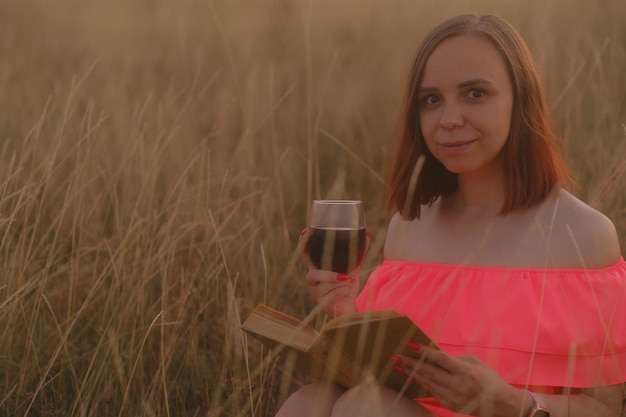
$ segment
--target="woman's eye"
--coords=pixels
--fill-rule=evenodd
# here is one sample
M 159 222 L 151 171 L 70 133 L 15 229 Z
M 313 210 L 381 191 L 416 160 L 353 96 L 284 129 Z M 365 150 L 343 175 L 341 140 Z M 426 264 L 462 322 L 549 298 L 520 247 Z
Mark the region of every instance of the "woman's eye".
M 439 97 L 435 95 L 427 95 L 422 98 L 422 103 L 428 105 L 430 105 L 435 104 L 439 102 Z
M 472 99 L 476 99 L 480 98 L 485 95 L 485 91 L 481 89 L 473 89 L 468 92 L 468 96 Z

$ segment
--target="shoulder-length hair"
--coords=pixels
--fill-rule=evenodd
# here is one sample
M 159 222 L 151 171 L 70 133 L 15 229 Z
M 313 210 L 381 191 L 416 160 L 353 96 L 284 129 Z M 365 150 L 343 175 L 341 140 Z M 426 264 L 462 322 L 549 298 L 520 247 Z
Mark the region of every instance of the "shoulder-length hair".
M 483 37 L 494 45 L 504 60 L 512 86 L 514 98 L 509 136 L 502 151 L 505 186 L 505 199 L 500 215 L 505 215 L 519 209 L 527 208 L 542 202 L 556 185 L 572 184 L 572 179 L 560 148 L 560 141 L 556 134 L 552 114 L 547 101 L 545 90 L 529 48 L 516 29 L 496 15 L 474 13 L 456 16 L 440 24 L 426 36 L 419 47 L 410 74 L 399 121 L 395 152 L 390 168 L 388 182 L 388 208 L 398 210 L 405 219 L 419 218 L 421 205 L 430 205 L 438 198 L 451 194 L 458 186 L 457 174 L 450 172 L 429 152 L 420 128 L 418 113 L 419 109 L 418 94 L 427 61 L 434 50 L 443 40 L 454 36 L 471 35 Z M 421 165 L 418 178 L 414 176 L 414 170 Z

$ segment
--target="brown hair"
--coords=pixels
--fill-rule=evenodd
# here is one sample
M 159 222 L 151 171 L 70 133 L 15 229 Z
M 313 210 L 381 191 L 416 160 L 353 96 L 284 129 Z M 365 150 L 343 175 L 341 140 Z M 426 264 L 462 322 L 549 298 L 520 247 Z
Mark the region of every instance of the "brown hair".
M 440 24 L 425 37 L 418 50 L 409 78 L 398 128 L 395 153 L 390 170 L 388 184 L 388 208 L 399 210 L 404 218 L 412 219 L 419 217 L 421 204 L 432 204 L 437 198 L 451 194 L 458 186 L 457 174 L 451 173 L 429 152 L 420 129 L 418 113 L 419 107 L 417 92 L 422 80 L 425 66 L 432 52 L 446 38 L 463 35 L 480 36 L 490 41 L 503 57 L 512 84 L 514 99 L 509 135 L 503 150 L 505 189 L 505 201 L 500 213 L 504 215 L 518 209 L 530 207 L 543 201 L 556 185 L 571 184 L 572 180 L 560 149 L 545 91 L 533 58 L 521 35 L 508 23 L 495 15 L 474 13 L 456 16 Z M 423 163 L 414 191 L 410 185 L 413 172 L 423 154 Z

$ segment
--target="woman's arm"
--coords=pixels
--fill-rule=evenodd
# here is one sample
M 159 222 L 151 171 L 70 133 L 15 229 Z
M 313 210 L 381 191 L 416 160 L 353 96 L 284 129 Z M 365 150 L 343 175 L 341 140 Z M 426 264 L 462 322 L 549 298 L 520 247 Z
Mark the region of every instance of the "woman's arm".
M 513 387 L 478 359 L 472 356 L 464 357 L 454 357 L 442 351 L 421 347 L 418 352 L 425 357 L 426 361 L 403 357 L 401 365 L 395 367 L 431 391 L 435 398 L 445 407 L 458 412 L 484 417 L 492 417 L 527 416 L 534 404 L 530 395 L 524 390 Z M 569 393 L 553 395 L 539 394 L 553 417 L 620 417 L 622 402 L 622 384 L 586 389 L 579 389 Z
M 575 390 L 573 393 L 556 395 L 544 395 L 540 394 L 551 414 L 551 417 L 601 416 L 612 417 L 617 417 L 621 415 L 622 410 L 623 384 L 586 389 Z

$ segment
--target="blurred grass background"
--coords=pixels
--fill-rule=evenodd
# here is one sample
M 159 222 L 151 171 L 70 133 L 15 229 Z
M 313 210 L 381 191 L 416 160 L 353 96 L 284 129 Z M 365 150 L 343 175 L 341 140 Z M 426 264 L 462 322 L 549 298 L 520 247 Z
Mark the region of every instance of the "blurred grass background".
M 511 21 L 524 34 L 541 68 L 564 140 L 567 156 L 581 185 L 576 194 L 614 219 L 626 249 L 626 25 L 626 2 L 619 0 L 436 1 L 314 0 L 132 0 L 86 1 L 0 0 L 0 416 L 271 416 L 287 393 L 306 381 L 300 374 L 284 379 L 280 361 L 261 362 L 266 353 L 256 341 L 247 343 L 238 326 L 251 307 L 261 301 L 301 317 L 312 307 L 303 284 L 304 271 L 292 256 L 311 199 L 328 196 L 364 199 L 374 243 L 362 271 L 363 279 L 379 259 L 385 224 L 383 179 L 391 134 L 410 62 L 420 38 L 440 20 L 457 13 L 476 10 L 496 13 Z

